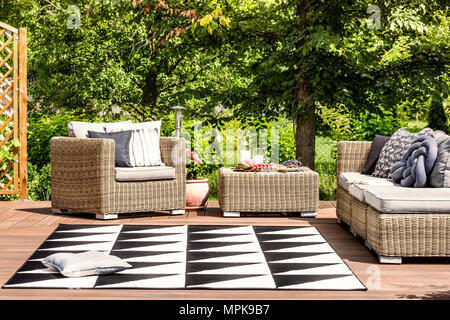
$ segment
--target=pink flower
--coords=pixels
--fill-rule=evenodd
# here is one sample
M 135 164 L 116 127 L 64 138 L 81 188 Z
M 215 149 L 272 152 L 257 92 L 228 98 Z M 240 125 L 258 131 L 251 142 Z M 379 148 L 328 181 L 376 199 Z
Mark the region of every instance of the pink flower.
M 194 155 L 193 153 L 192 158 L 195 163 L 201 163 L 201 159 L 195 154 Z
M 189 150 L 191 149 L 186 149 L 186 154 L 189 158 L 193 159 L 194 163 L 201 163 L 201 160 L 196 153 L 196 152 Z

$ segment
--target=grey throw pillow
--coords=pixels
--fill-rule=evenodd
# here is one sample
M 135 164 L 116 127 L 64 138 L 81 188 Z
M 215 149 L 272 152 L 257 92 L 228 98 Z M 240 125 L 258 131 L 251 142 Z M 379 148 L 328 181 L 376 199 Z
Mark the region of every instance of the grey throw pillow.
M 426 128 L 417 133 L 413 134 L 403 128 L 396 131 L 382 149 L 374 171 L 372 175 L 376 177 L 385 178 L 391 178 L 391 170 L 392 166 L 398 162 L 409 147 L 416 138 L 424 135 L 434 137 L 434 133 L 432 129 Z
M 373 141 L 370 151 L 363 168 L 361 172 L 363 174 L 371 174 L 374 172 L 376 164 L 379 158 L 380 153 L 385 144 L 389 141 L 390 137 L 386 136 L 376 135 Z
M 95 251 L 87 251 L 89 252 L 77 253 L 57 253 L 49 256 L 42 260 L 43 265 L 50 269 L 59 273 L 66 277 L 80 277 L 94 275 L 102 275 L 114 273 L 132 267 L 132 266 L 118 257 Z
M 433 187 L 443 188 L 450 188 L 450 136 L 443 134 L 445 135 L 439 135 L 436 140 L 438 147 L 438 153 L 436 161 L 429 178 L 430 185 Z
M 115 167 L 131 167 L 129 147 L 132 131 L 128 129 L 128 131 L 117 132 L 113 133 L 108 133 L 89 131 L 88 132 L 90 138 L 96 138 L 113 139 L 115 142 Z

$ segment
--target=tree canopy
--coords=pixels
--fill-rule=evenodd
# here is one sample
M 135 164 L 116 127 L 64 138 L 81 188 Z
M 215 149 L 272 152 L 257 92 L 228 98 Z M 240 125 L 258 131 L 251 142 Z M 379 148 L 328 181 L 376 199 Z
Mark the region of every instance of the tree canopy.
M 425 116 L 431 103 L 442 106 L 449 93 L 450 22 L 448 3 L 442 0 L 377 1 L 355 0 L 221 0 L 217 1 L 143 0 L 80 0 L 75 2 L 70 0 L 17 0 L 0 2 L 0 20 L 29 30 L 31 108 L 44 111 L 68 110 L 79 113 L 117 117 L 124 111 L 139 121 L 160 117 L 169 111 L 169 107 L 180 104 L 188 108 L 187 115 L 218 123 L 237 117 L 244 121 L 262 117 L 289 117 L 296 124 L 298 156 L 306 157 L 308 164 L 314 163 L 313 151 L 316 123 L 320 130 L 332 130 L 341 117 L 362 118 L 376 116 L 410 117 Z

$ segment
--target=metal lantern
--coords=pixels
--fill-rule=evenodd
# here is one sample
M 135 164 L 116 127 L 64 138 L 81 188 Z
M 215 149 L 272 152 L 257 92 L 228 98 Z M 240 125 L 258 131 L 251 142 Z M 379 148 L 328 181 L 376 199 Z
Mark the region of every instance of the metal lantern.
M 173 109 L 175 114 L 175 131 L 176 137 L 180 137 L 181 136 L 181 132 L 182 114 L 182 110 L 185 108 L 181 106 L 175 106 L 170 109 Z

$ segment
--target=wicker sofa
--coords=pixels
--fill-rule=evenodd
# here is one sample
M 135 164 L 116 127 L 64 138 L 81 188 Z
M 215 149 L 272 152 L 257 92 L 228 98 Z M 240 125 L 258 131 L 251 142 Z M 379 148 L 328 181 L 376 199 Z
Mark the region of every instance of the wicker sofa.
M 94 213 L 98 219 L 115 219 L 122 213 L 148 212 L 155 211 L 169 211 L 173 214 L 183 214 L 186 203 L 186 186 L 185 143 L 184 139 L 169 137 L 160 137 L 161 160 L 167 165 L 175 169 L 174 179 L 146 181 L 117 181 L 114 155 L 115 141 L 110 139 L 84 139 L 68 137 L 53 137 L 51 141 L 51 186 L 52 208 L 54 213 L 75 212 Z
M 338 222 L 348 225 L 352 233 L 363 238 L 367 246 L 378 254 L 380 263 L 402 263 L 402 257 L 450 257 L 450 188 L 404 188 L 387 181 L 379 181 L 383 178 L 374 178 L 367 176 L 369 185 L 358 180 L 350 181 L 348 177 L 358 176 L 362 169 L 370 150 L 372 142 L 342 141 L 338 143 L 337 166 L 338 187 L 337 192 L 337 211 Z M 370 185 L 370 179 L 376 180 L 378 185 Z

